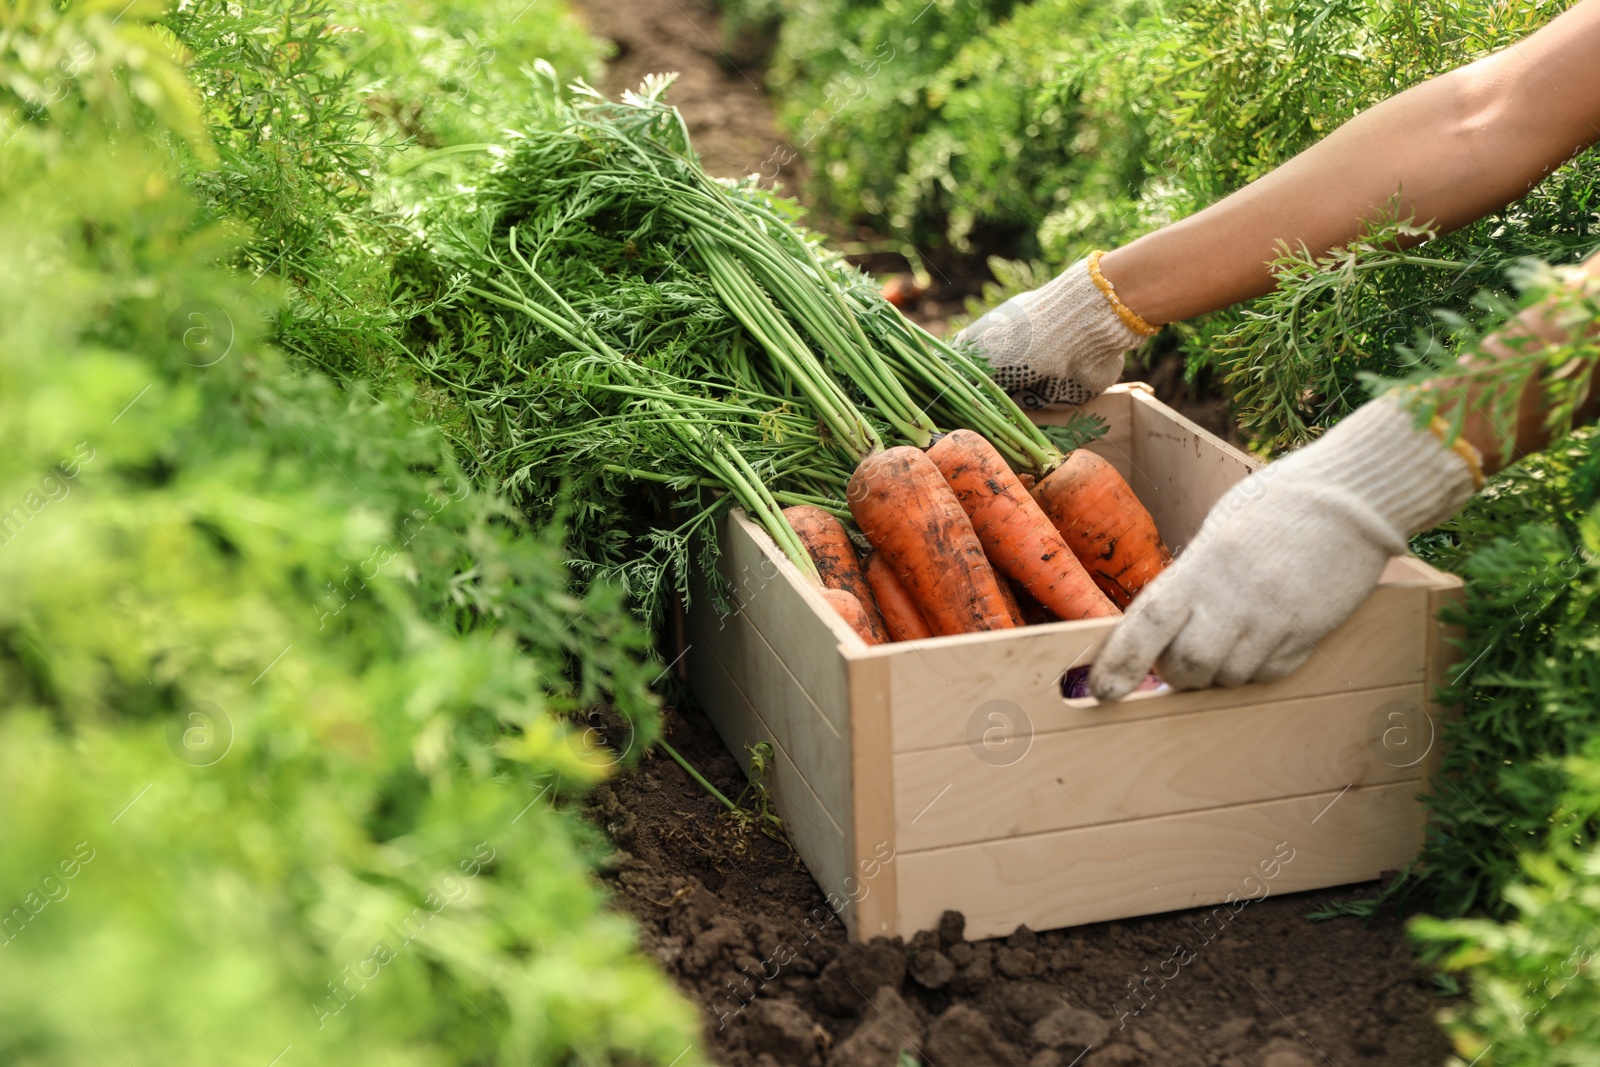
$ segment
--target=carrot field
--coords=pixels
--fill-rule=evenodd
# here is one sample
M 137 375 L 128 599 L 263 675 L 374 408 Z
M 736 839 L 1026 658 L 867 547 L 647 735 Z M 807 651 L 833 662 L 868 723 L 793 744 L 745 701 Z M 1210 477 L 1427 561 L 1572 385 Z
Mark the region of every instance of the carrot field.
M 796 844 L 825 820 L 789 805 L 796 742 L 732 738 L 703 678 L 759 706 L 732 667 L 771 657 L 806 698 L 752 715 L 805 717 L 826 754 L 872 695 L 854 680 L 843 719 L 809 688 L 814 633 L 852 665 L 922 648 L 921 678 L 968 669 L 980 641 L 1118 621 L 1183 551 L 1160 480 L 1115 459 L 1132 429 L 1077 408 L 1040 419 L 959 331 L 1009 296 L 1228 195 L 1387 96 L 1517 40 L 1572 5 L 1336 0 L 18 0 L 0 11 L 0 1059 L 24 1067 L 77 1064 L 868 1067 L 1577 1067 L 1600 1059 L 1600 435 L 1582 426 L 1496 475 L 1458 516 L 1411 539 L 1410 554 L 1465 584 L 1443 618 L 1452 666 L 1403 723 L 1430 769 L 1414 860 L 1354 886 L 1310 880 L 1316 852 L 1290 838 L 1181 910 L 1107 909 L 1113 920 L 985 937 L 958 910 L 875 937 L 857 923 L 916 869 L 866 830 L 880 814 L 905 833 L 931 809 L 873 813 L 890 786 L 852 768 L 849 879 L 821 873 Z M 1242 473 L 1318 438 L 1384 387 L 1428 381 L 1600 243 L 1600 149 L 1585 150 L 1503 210 L 1445 235 L 1395 213 L 1323 256 L 1283 249 L 1272 293 L 1156 331 L 1120 376 Z M 979 773 L 1023 759 L 988 745 L 988 682 L 974 676 L 968 760 Z M 1035 795 L 946 800 L 1030 835 Z M 1096 780 L 1053 780 L 1091 838 Z M 756 571 L 727 545 L 729 523 L 747 522 L 770 550 Z M 1071 710 L 1093 703 L 1076 662 L 1045 681 Z M 788 595 L 809 604 L 803 623 L 765 622 Z M 1384 759 L 1387 720 L 1348 744 Z M 934 758 L 907 744 L 893 773 Z

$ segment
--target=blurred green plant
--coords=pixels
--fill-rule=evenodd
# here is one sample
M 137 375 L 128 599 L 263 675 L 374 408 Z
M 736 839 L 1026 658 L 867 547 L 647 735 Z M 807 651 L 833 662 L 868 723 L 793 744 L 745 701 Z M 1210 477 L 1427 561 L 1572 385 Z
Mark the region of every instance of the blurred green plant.
M 1466 578 L 1466 614 L 1450 618 L 1467 626 L 1459 666 L 1443 696 L 1455 711 L 1442 725 L 1442 784 L 1429 795 L 1430 829 L 1410 896 L 1449 916 L 1475 908 L 1500 909 L 1500 888 L 1516 876 L 1521 855 L 1541 847 L 1568 785 L 1562 762 L 1600 735 L 1600 720 L 1594 715 L 1594 695 L 1600 689 L 1600 575 L 1595 508 L 1600 504 L 1600 432 L 1590 427 L 1503 472 L 1457 517 L 1414 545 L 1425 559 Z M 1588 840 L 1599 827 L 1585 823 L 1571 829 Z
M 697 1025 L 588 876 L 600 843 L 557 803 L 652 742 L 659 727 L 644 634 L 629 621 L 618 592 L 602 585 L 574 595 L 558 528 L 534 532 L 501 500 L 466 481 L 437 429 L 415 423 L 411 396 L 311 374 L 267 342 L 309 261 L 242 277 L 233 267 L 263 264 L 261 243 L 232 214 L 282 179 L 285 212 L 265 230 L 353 262 L 370 246 L 328 241 L 304 223 L 365 210 L 337 186 L 308 191 L 295 168 L 265 164 L 295 142 L 258 114 L 255 134 L 206 140 L 219 114 L 244 114 L 243 102 L 191 90 L 182 64 L 209 62 L 191 33 L 188 57 L 159 22 L 161 4 L 11 4 L 0 21 L 0 564 L 0 774 L 5 780 L 0 866 L 0 1061 L 28 1065 L 96 1062 L 410 1064 L 700 1063 Z M 312 71 L 294 117 L 344 91 Z M 575 717 L 603 704 L 615 715 L 607 746 Z M 180 178 L 209 166 L 225 177 L 193 194 Z M 266 34 L 255 14 L 236 8 L 239 34 Z M 210 41 L 231 41 L 219 14 Z M 293 63 L 292 33 L 277 58 Z
M 907 235 L 926 242 L 938 230 L 899 206 L 896 189 L 910 168 L 912 146 L 939 110 L 937 83 L 944 67 L 969 41 L 1004 17 L 1016 0 L 802 0 L 774 5 L 770 0 L 722 0 L 722 10 L 747 21 L 771 20 L 775 8 L 783 13 L 780 37 L 768 68 L 767 83 L 780 97 L 781 120 L 812 169 L 812 194 L 837 217 L 871 216 L 912 230 Z
M 1600 743 L 1592 737 L 1581 753 L 1563 761 L 1571 785 L 1545 837 L 1522 858 L 1520 880 L 1504 888 L 1504 897 L 1515 916 L 1503 923 L 1482 919 L 1414 919 L 1411 929 L 1435 965 L 1471 976 L 1472 1002 L 1446 1010 L 1443 1020 L 1461 1058 L 1453 1064 L 1477 1063 L 1487 1067 L 1574 1067 L 1600 1059 L 1600 969 L 1594 965 L 1600 946 L 1600 849 L 1588 835 L 1572 836 L 1574 822 L 1593 826 L 1600 815 Z M 1600 548 L 1600 538 L 1591 538 L 1591 548 Z M 1598 532 L 1591 519 L 1589 534 Z

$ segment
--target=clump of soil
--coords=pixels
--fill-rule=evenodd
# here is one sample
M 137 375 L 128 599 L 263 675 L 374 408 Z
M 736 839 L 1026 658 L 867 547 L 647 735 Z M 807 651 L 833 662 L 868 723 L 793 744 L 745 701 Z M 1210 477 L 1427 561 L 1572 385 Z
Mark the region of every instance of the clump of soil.
M 863 945 L 847 943 L 845 931 L 787 845 L 731 821 L 717 802 L 670 760 L 654 755 L 592 794 L 589 811 L 621 849 L 606 874 L 618 904 L 639 922 L 643 945 L 703 1013 L 707 1043 L 719 1061 L 734 1067 L 895 1067 L 904 1048 L 926 1067 L 1412 1067 L 1442 1063 L 1450 1046 L 1430 1020 L 1443 1003 L 1414 957 L 1397 918 L 1312 924 L 1304 916 L 1328 903 L 1373 895 L 1376 885 L 1261 899 L 1220 921 L 1207 909 L 1042 933 L 1020 928 L 1007 938 L 968 942 L 959 913 L 946 913 L 937 930 Z M 669 714 L 669 741 L 730 797 L 745 787 L 742 773 L 702 714 L 686 706 Z

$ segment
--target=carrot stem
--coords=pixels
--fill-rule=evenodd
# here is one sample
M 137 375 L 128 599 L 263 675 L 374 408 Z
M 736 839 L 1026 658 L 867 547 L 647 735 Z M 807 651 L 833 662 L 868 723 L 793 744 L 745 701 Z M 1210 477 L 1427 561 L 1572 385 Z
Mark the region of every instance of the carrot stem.
M 736 804 L 728 798 L 700 773 L 672 746 L 665 739 L 658 739 L 657 744 L 687 773 L 711 795 L 726 807 L 729 811 L 736 812 L 740 810 Z

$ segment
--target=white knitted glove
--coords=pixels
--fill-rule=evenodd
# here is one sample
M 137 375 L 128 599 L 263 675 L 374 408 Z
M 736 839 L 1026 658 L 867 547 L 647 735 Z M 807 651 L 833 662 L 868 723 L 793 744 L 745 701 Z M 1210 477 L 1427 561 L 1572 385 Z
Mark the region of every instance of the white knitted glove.
M 1091 690 L 1102 702 L 1120 699 L 1136 689 L 1151 666 L 1173 687 L 1233 686 L 1282 677 L 1304 662 L 1322 639 L 1349 617 L 1375 587 L 1389 558 L 1405 552 L 1407 536 L 1445 521 L 1470 498 L 1480 477 L 1470 444 L 1448 450 L 1434 433 L 1414 428 L 1413 416 L 1387 395 L 1365 405 L 1314 442 L 1244 480 L 1219 501 L 1180 558 L 1140 594 L 1101 651 L 1090 673 Z
M 1151 333 L 1135 330 L 1120 315 L 1108 282 L 1103 292 L 1090 269 L 1099 256 L 1082 259 L 1044 286 L 1012 297 L 957 334 L 956 340 L 970 342 L 989 360 L 995 381 L 1025 407 L 1038 407 L 1053 403 L 1081 404 L 1101 393 L 1120 378 L 1126 353 L 1140 345 Z M 1121 310 L 1133 323 L 1143 322 L 1125 308 Z

